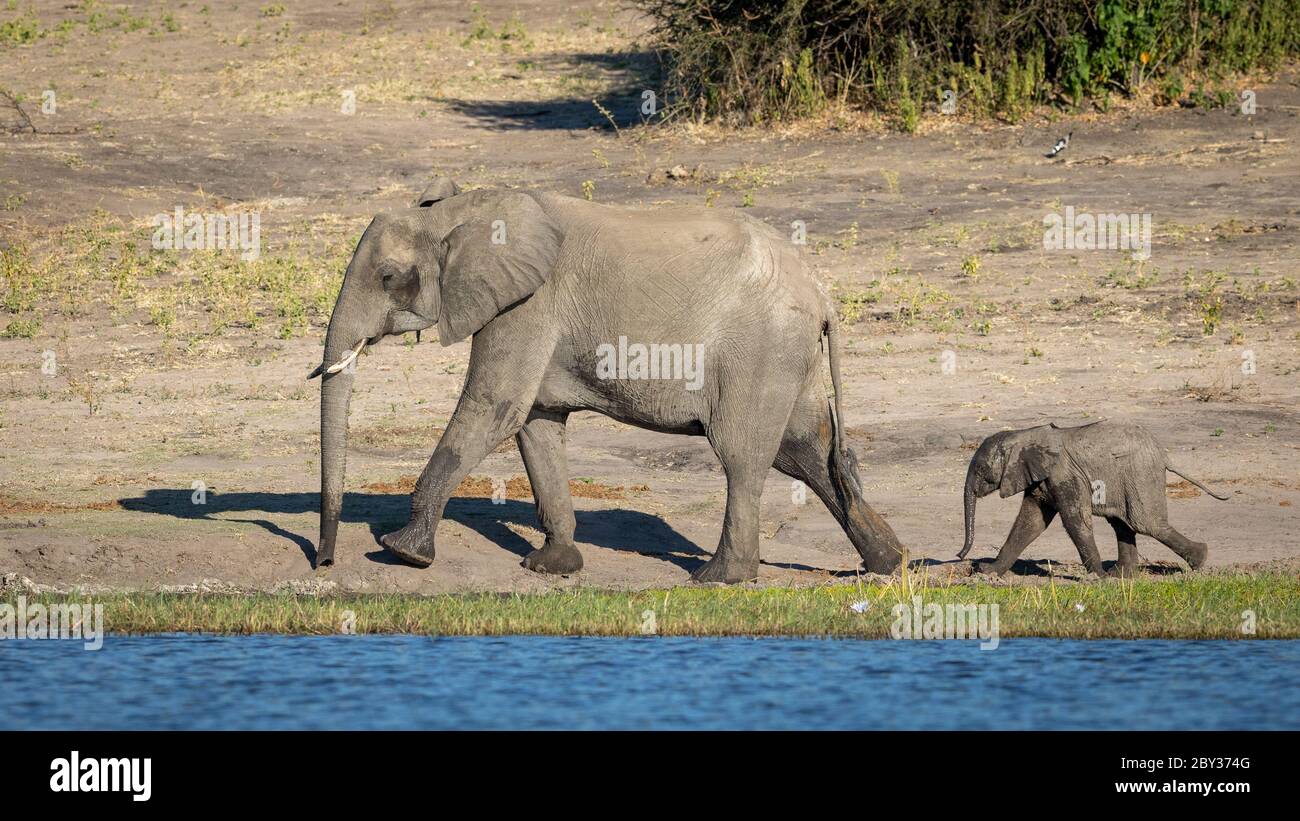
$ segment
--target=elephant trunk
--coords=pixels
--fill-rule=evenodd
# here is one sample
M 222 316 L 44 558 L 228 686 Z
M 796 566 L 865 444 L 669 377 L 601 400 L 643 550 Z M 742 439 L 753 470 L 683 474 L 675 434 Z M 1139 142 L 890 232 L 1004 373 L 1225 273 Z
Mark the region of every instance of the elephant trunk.
M 321 427 L 320 431 L 321 465 L 320 534 L 316 559 L 317 567 L 333 565 L 337 532 L 341 513 L 348 430 L 348 411 L 355 373 L 350 368 L 336 373 L 324 375 L 321 390 Z
M 969 475 L 965 484 L 964 495 L 964 525 L 965 531 L 963 547 L 957 556 L 963 560 L 973 547 L 975 520 L 975 511 L 977 500 L 977 494 L 974 484 L 974 475 Z
M 356 372 L 355 361 L 368 336 L 363 330 L 365 322 L 349 321 L 352 316 L 341 293 L 327 332 L 322 364 L 320 444 L 321 483 L 320 506 L 320 534 L 316 558 L 317 568 L 334 564 L 335 545 L 342 506 L 348 432 L 348 411 Z

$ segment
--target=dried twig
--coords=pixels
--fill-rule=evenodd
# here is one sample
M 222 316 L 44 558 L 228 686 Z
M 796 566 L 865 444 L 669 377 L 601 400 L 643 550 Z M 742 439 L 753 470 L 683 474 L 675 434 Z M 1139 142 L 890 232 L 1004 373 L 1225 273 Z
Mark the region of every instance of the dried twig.
M 64 129 L 46 129 L 38 128 L 35 123 L 23 108 L 17 96 L 5 89 L 0 88 L 0 99 L 7 101 L 22 119 L 26 126 L 32 133 L 49 135 L 70 134 L 77 133 L 79 129 L 75 127 Z M 10 129 L 15 133 L 21 131 L 22 127 Z
M 4 99 L 16 110 L 27 126 L 34 133 L 40 133 L 38 129 L 22 107 L 16 96 L 4 89 L 0 89 L 0 96 Z

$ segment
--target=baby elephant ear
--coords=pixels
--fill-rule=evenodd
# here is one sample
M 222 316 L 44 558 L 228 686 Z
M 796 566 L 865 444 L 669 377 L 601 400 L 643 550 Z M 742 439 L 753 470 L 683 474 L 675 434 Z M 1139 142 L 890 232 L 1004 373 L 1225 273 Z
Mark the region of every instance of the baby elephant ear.
M 460 193 L 460 189 L 451 178 L 439 175 L 433 180 L 419 196 L 414 203 L 415 207 L 426 207 Z
M 559 229 L 530 195 L 517 193 L 481 197 L 464 210 L 462 222 L 445 236 L 441 261 L 439 333 L 441 345 L 448 346 L 474 333 L 511 306 L 529 297 L 551 277 L 562 239 Z
M 1019 447 L 1013 447 L 1007 456 L 998 494 L 1003 498 L 1022 492 L 1034 485 L 1047 480 L 1059 454 L 1057 449 L 1036 444 Z

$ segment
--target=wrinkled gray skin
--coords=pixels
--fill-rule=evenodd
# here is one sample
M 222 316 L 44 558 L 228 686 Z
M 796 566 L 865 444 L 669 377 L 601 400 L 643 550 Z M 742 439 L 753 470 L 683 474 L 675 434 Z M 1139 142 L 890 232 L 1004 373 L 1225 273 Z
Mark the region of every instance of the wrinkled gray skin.
M 1137 565 L 1136 534 L 1143 534 L 1161 541 L 1196 569 L 1204 563 L 1208 550 L 1206 544 L 1189 540 L 1169 524 L 1167 514 L 1165 470 L 1178 474 L 1217 499 L 1226 499 L 1170 465 L 1163 449 L 1149 432 L 1137 425 L 1103 421 L 1075 428 L 1059 428 L 1055 424 L 994 434 L 983 442 L 969 464 L 964 493 L 965 543 L 957 558 L 964 558 L 973 545 L 976 501 L 997 489 L 1003 498 L 1018 493 L 1025 493 L 1017 519 L 989 572 L 1000 575 L 1009 569 L 1024 549 L 1048 527 L 1058 512 L 1087 569 L 1101 576 L 1103 568 L 1093 537 L 1092 516 L 1106 517 L 1116 534 L 1119 560 L 1114 575 L 1133 576 Z M 1104 489 L 1093 486 L 1103 481 Z
M 708 437 L 724 469 L 728 494 L 721 538 L 714 556 L 692 575 L 697 581 L 733 583 L 757 578 L 759 562 L 759 502 L 765 477 L 772 466 L 810 486 L 839 521 L 870 571 L 888 573 L 898 566 L 903 550 L 890 526 L 862 500 L 854 456 L 842 439 L 835 313 L 786 237 L 750 218 L 703 208 L 650 212 L 601 205 L 557 195 L 502 191 L 461 192 L 442 179 L 410 209 L 376 216 L 357 246 L 331 318 L 325 346 L 321 400 L 321 531 L 317 565 L 332 563 L 343 489 L 348 403 L 354 379 L 351 351 L 389 335 L 436 326 L 443 346 L 473 335 L 468 372 L 458 405 L 415 488 L 409 524 L 380 538 L 384 547 L 408 563 L 425 567 L 435 559 L 435 531 L 452 491 L 504 438 L 515 435 L 531 485 L 546 543 L 522 562 L 533 571 L 566 574 L 581 569 L 565 452 L 566 419 L 572 411 L 591 410 L 646 429 Z M 617 345 L 621 335 L 630 343 L 703 344 L 703 386 L 692 392 L 683 380 L 600 379 L 597 375 L 597 345 Z M 824 395 L 822 364 L 829 357 L 835 404 Z

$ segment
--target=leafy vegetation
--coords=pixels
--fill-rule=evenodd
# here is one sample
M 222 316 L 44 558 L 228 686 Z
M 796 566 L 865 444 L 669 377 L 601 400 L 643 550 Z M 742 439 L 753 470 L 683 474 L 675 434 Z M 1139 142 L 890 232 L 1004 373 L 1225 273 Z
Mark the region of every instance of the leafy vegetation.
M 906 131 L 915 131 L 925 105 L 938 106 L 945 90 L 955 93 L 959 112 L 1017 118 L 1033 106 L 1049 102 L 1077 106 L 1092 97 L 1104 108 L 1112 94 L 1131 96 L 1150 89 L 1154 100 L 1168 104 L 1183 97 L 1190 79 L 1197 79 L 1191 102 L 1219 103 L 1236 95 L 1224 89 L 1208 90 L 1204 84 L 1232 73 L 1271 68 L 1300 53 L 1300 6 L 1292 0 L 758 0 L 640 0 L 640 5 L 656 22 L 657 45 L 667 58 L 669 87 L 678 109 L 695 117 L 757 122 L 791 119 L 816 114 L 832 101 L 887 113 Z

